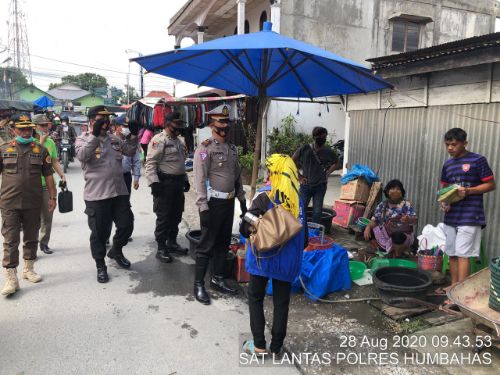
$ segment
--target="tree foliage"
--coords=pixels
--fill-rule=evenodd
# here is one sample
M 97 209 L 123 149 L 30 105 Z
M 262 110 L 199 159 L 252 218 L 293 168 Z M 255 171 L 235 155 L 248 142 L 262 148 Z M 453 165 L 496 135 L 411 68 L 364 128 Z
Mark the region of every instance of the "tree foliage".
M 139 93 L 136 91 L 134 87 L 129 85 L 125 84 L 125 94 L 122 100 L 122 103 L 126 104 L 127 102 L 127 97 L 130 103 L 131 103 L 141 98 Z
M 79 86 L 79 87 L 92 93 L 95 93 L 95 89 L 102 88 L 106 89 L 109 86 L 105 77 L 98 74 L 92 73 L 84 73 L 76 75 L 69 75 L 61 77 L 61 83 L 52 83 L 49 85 L 49 89 L 55 88 L 64 84 L 73 84 Z
M 0 81 L 5 82 L 6 86 L 10 85 L 11 92 L 17 91 L 27 86 L 28 85 L 28 81 L 26 77 L 22 71 L 16 68 L 12 67 L 7 67 L 5 68 L 0 68 Z

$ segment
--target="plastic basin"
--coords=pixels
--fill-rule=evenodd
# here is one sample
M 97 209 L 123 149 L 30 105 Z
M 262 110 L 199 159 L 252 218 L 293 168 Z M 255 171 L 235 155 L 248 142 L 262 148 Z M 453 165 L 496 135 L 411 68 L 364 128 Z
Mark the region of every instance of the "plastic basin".
M 359 279 L 363 276 L 365 269 L 366 271 L 366 266 L 363 262 L 355 261 L 349 261 L 349 268 L 350 272 L 351 280 L 355 280 Z
M 404 267 L 413 269 L 417 269 L 417 263 L 415 262 L 403 259 L 387 259 L 375 258 L 369 263 L 370 273 L 372 274 L 378 269 L 384 267 Z

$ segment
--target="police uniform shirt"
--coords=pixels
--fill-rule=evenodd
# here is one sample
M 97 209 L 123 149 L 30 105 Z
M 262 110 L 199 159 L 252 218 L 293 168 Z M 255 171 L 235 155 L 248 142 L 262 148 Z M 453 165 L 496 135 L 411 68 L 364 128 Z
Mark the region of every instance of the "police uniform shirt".
M 185 165 L 186 149 L 184 143 L 178 138 L 171 138 L 165 130 L 154 136 L 149 144 L 148 149 L 145 166 L 145 175 L 149 185 L 159 181 L 157 172 L 159 171 L 165 174 L 174 175 L 185 175 Z
M 81 164 L 84 174 L 85 183 L 84 192 L 84 199 L 87 201 L 94 201 L 112 198 L 122 195 L 128 195 L 128 191 L 123 177 L 122 166 L 123 155 L 130 156 L 134 156 L 138 145 L 138 138 L 122 140 L 113 135 L 108 134 L 104 137 L 96 137 L 89 132 L 85 132 L 76 139 L 76 155 Z
M 196 203 L 201 211 L 208 210 L 207 185 L 207 181 L 212 189 L 221 192 L 229 193 L 235 190 L 237 180 L 239 188 L 236 194 L 239 200 L 244 199 L 245 194 L 242 187 L 240 179 L 240 167 L 238 163 L 237 151 L 235 146 L 227 143 L 220 143 L 211 137 L 196 148 L 194 160 L 194 182 L 197 194 L 197 199 Z
M 42 203 L 42 187 L 41 176 L 47 176 L 52 175 L 53 171 L 51 158 L 46 148 L 34 142 L 26 145 L 20 144 L 14 140 L 0 146 L 0 165 L 2 177 L 0 200 L 0 208 L 5 209 L 33 209 L 41 207 Z

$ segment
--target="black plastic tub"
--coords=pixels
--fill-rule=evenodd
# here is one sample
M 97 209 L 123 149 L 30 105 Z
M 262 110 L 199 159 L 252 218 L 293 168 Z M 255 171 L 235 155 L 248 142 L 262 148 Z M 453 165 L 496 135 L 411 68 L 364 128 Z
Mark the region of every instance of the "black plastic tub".
M 330 233 L 332 224 L 332 219 L 336 216 L 336 212 L 334 210 L 327 208 L 323 208 L 321 218 L 319 223 L 325 227 L 325 233 Z M 308 222 L 312 222 L 312 212 L 313 208 L 311 207 L 307 207 L 306 210 L 306 217 Z
M 432 283 L 431 273 L 418 271 L 419 270 L 403 267 L 383 267 L 376 270 L 372 276 L 374 285 L 378 289 L 380 296 L 384 302 L 390 305 L 407 308 L 415 306 L 419 304 L 412 302 L 405 302 L 403 298 L 413 298 L 425 301 L 427 290 Z
M 201 235 L 201 230 L 191 230 L 186 233 L 186 237 L 189 241 L 189 254 L 194 260 L 195 258 L 195 250 L 200 241 Z
M 189 249 L 189 255 L 194 259 L 196 258 L 195 254 L 195 250 L 200 241 L 201 237 L 201 230 L 191 230 L 186 233 L 186 237 L 189 241 L 190 244 Z M 233 274 L 233 269 L 235 258 L 234 252 L 228 250 L 228 252 L 226 257 L 226 261 L 224 275 L 225 278 L 231 278 Z M 213 274 L 213 260 L 210 263 L 210 269 Z

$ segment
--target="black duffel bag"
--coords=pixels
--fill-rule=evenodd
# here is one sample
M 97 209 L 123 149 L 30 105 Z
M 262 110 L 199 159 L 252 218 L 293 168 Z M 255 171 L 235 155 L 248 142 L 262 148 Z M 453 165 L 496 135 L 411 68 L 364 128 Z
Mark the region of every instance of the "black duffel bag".
M 73 209 L 73 199 L 72 192 L 68 190 L 66 186 L 64 184 L 64 187 L 61 187 L 61 191 L 58 194 L 58 201 L 59 211 L 60 213 L 64 213 L 71 212 Z

